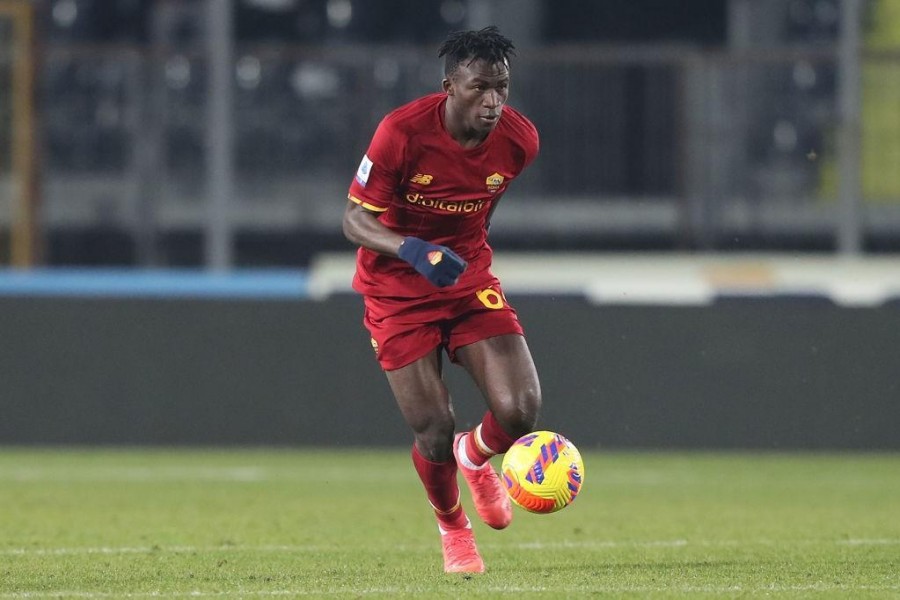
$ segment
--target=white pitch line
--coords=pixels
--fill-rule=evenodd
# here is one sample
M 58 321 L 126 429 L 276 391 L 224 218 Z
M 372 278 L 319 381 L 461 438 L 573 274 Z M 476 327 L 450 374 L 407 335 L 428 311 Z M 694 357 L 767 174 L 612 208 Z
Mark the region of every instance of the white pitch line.
M 880 539 L 851 539 L 839 540 L 837 543 L 845 545 L 900 545 L 900 539 L 882 538 Z
M 97 554 L 105 555 L 128 554 L 181 553 L 212 552 L 323 552 L 338 547 L 328 547 L 317 545 L 271 545 L 255 546 L 223 545 L 206 547 L 194 546 L 150 546 L 128 547 L 78 547 L 56 548 L 22 548 L 0 549 L 0 555 L 64 555 Z
M 554 549 L 577 548 L 606 548 L 629 547 L 682 547 L 692 544 L 701 544 L 701 542 L 690 542 L 687 540 L 676 539 L 678 540 L 625 541 L 585 541 L 573 542 L 569 541 L 557 542 L 529 542 L 514 544 L 495 544 L 495 546 L 511 546 L 522 549 Z M 491 545 L 485 545 L 486 548 Z
M 843 539 L 833 540 L 811 539 L 791 540 L 769 539 L 741 540 L 689 540 L 685 539 L 636 541 L 608 541 L 598 540 L 547 542 L 529 542 L 514 544 L 484 544 L 485 547 L 506 547 L 510 546 L 527 549 L 604 548 L 635 547 L 682 547 L 693 546 L 712 547 L 745 546 L 808 545 L 830 544 L 860 546 L 900 545 L 900 539 L 883 538 L 867 539 Z
M 674 593 L 697 594 L 747 594 L 803 592 L 900 592 L 900 585 L 858 585 L 827 583 L 807 584 L 775 584 L 756 586 L 733 585 L 729 586 L 683 586 L 670 584 L 663 586 L 599 586 L 547 587 L 505 586 L 473 587 L 469 595 L 523 593 L 551 593 L 558 595 L 585 593 L 616 594 L 630 593 L 635 594 Z M 322 596 L 333 595 L 348 596 L 422 594 L 425 590 L 419 587 L 354 588 L 347 586 L 335 589 L 244 590 L 167 592 L 154 591 L 146 592 L 103 592 L 70 590 L 5 592 L 0 594 L 0 599 L 12 600 L 49 597 L 60 598 L 127 598 L 131 599 L 150 598 L 209 598 L 307 596 Z
M 768 539 L 746 540 L 688 540 L 684 539 L 662 540 L 627 540 L 623 541 L 609 540 L 548 542 L 487 543 L 481 544 L 483 548 L 490 549 L 513 548 L 527 550 L 554 549 L 661 548 L 711 547 L 801 545 L 831 544 L 857 546 L 875 546 L 900 545 L 900 538 L 817 540 L 813 539 L 793 540 L 774 540 Z M 92 554 L 109 555 L 212 552 L 284 552 L 317 553 L 343 550 L 339 545 L 229 545 L 215 546 L 154 546 L 27 548 L 0 548 L 0 555 L 40 556 Z M 391 544 L 389 548 L 402 551 L 421 551 L 430 549 L 431 545 L 417 545 Z

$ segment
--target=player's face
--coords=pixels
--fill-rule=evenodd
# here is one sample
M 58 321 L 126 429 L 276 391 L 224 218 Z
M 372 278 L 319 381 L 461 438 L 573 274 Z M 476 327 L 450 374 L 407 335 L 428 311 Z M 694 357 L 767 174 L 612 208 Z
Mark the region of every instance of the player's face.
M 508 65 L 502 62 L 492 63 L 481 59 L 470 63 L 462 62 L 451 76 L 443 81 L 443 87 L 448 96 L 448 114 L 462 130 L 472 135 L 483 138 L 494 129 L 499 121 L 503 106 L 508 99 L 510 77 Z

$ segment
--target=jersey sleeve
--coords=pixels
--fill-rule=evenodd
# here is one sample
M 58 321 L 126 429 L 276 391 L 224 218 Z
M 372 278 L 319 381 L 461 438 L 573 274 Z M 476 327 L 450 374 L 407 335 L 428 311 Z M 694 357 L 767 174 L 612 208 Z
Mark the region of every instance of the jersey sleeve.
M 379 125 L 351 183 L 348 195 L 349 200 L 372 212 L 384 212 L 388 210 L 395 192 L 402 180 L 402 167 L 403 149 L 402 138 L 392 123 L 385 118 Z

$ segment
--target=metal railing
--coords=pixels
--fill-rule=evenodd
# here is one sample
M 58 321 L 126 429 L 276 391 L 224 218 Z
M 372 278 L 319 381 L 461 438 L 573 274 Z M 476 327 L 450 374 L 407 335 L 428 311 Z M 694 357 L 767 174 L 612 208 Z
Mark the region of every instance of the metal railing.
M 542 136 L 542 156 L 512 188 L 497 229 L 511 233 L 575 232 L 588 241 L 610 235 L 665 239 L 682 247 L 767 249 L 784 245 L 818 247 L 832 243 L 838 223 L 838 157 L 837 53 L 832 47 L 732 52 L 684 47 L 618 47 L 572 46 L 532 49 L 514 63 L 511 103 L 536 121 Z M 49 229 L 104 224 L 133 232 L 200 228 L 204 217 L 204 135 L 207 94 L 205 57 L 198 53 L 128 47 L 52 45 L 42 58 L 40 120 L 43 142 L 43 226 Z M 348 183 L 379 119 L 393 107 L 439 87 L 441 71 L 432 49 L 393 46 L 357 47 L 238 46 L 234 63 L 235 201 L 229 216 L 235 227 L 266 232 L 301 227 L 337 231 Z M 900 113 L 887 107 L 900 106 L 900 55 L 882 51 L 863 58 L 863 232 L 900 238 L 900 181 L 891 167 L 900 153 Z

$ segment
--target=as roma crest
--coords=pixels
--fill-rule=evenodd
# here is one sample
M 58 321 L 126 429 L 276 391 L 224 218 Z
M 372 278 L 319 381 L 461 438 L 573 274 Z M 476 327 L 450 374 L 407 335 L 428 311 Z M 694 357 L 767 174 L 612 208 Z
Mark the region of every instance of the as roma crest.
M 503 183 L 505 179 L 503 176 L 495 172 L 487 177 L 485 181 L 486 185 L 488 191 L 492 192 L 496 192 L 500 188 Z

